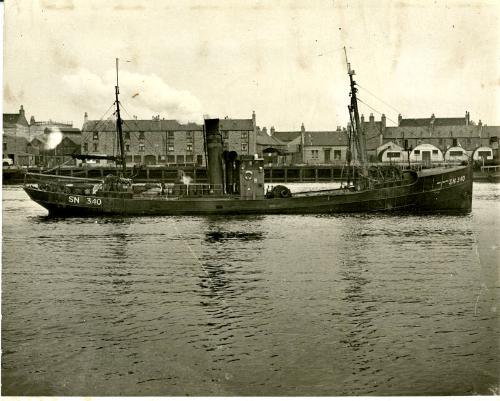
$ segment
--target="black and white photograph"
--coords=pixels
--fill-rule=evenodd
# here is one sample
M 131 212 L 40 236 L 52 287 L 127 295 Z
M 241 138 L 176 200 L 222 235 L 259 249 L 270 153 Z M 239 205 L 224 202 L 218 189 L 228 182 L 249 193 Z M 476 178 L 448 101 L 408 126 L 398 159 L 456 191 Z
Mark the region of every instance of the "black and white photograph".
M 1 395 L 41 397 L 308 396 L 499 396 L 500 392 L 500 2 L 491 0 L 316 0 L 6 0 L 3 9 L 2 138 Z

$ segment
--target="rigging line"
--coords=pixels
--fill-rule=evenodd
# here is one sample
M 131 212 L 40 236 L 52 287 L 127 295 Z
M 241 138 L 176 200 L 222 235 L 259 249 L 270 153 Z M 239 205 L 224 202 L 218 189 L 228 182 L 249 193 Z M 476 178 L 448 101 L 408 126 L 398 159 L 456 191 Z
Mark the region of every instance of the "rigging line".
M 357 84 L 357 86 L 365 91 L 386 105 L 392 108 L 392 109 L 400 114 L 404 114 L 399 110 L 397 109 L 390 104 L 386 102 L 382 99 L 376 95 L 374 94 L 366 88 L 362 86 L 359 84 Z
M 375 109 L 371 106 L 362 100 L 358 97 L 357 96 L 357 100 L 364 104 L 372 110 L 381 115 L 384 114 L 379 111 Z M 399 123 L 397 123 L 393 120 L 390 118 L 386 116 L 386 118 L 392 122 L 397 125 Z
M 129 135 L 131 131 L 132 132 L 135 138 L 139 140 L 141 140 L 141 138 L 133 131 L 137 131 L 139 130 L 135 130 L 131 129 L 131 128 L 125 120 L 122 120 L 122 121 L 129 129 Z M 145 134 L 143 140 L 152 148 L 150 149 L 155 149 L 155 144 L 149 141 L 149 140 Z
M 135 124 L 136 128 L 136 130 L 132 130 L 131 128 L 125 120 L 122 120 L 124 124 L 126 124 L 128 128 L 129 128 L 131 132 L 138 131 L 140 131 L 138 123 L 136 121 L 124 107 L 120 101 L 120 106 L 121 104 L 122 108 L 129 117 L 131 117 L 131 121 Z M 155 149 L 156 148 L 156 144 L 155 144 L 150 141 L 149 140 L 146 135 L 144 135 L 144 139 L 151 148 L 151 149 Z M 137 139 L 141 139 L 139 138 L 138 138 L 137 134 L 134 133 L 134 137 Z M 160 154 L 158 155 L 161 155 L 161 151 Z M 156 150 L 155 153 L 156 155 Z
M 109 116 L 105 121 L 104 118 L 106 115 L 114 105 L 115 103 L 113 102 L 103 115 L 98 119 L 93 128 L 94 129 L 96 129 L 102 122 L 106 122 L 109 121 Z

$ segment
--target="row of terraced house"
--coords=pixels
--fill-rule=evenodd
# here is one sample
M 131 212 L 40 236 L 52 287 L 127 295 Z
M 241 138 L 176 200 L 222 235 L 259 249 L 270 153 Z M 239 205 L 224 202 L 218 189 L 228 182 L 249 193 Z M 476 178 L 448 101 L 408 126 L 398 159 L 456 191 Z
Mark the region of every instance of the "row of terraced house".
M 371 162 L 385 162 L 461 160 L 471 156 L 477 160 L 491 160 L 498 157 L 498 141 L 500 127 L 483 125 L 480 121 L 474 124 L 467 111 L 464 117 L 446 118 L 399 118 L 397 126 L 386 126 L 386 118 L 383 114 L 378 122 L 371 114 L 367 121 L 361 116 L 361 125 L 365 133 L 367 153 Z M 71 122 L 37 121 L 32 116 L 28 123 L 22 105 L 18 113 L 3 114 L 3 158 L 24 166 L 37 165 L 51 167 L 62 164 L 76 164 L 71 154 L 104 155 L 117 154 L 118 148 L 115 122 L 90 120 L 85 112 L 83 129 L 74 128 Z M 267 164 L 279 165 L 318 164 L 345 164 L 348 145 L 347 128 L 338 126 L 335 130 L 319 131 L 307 131 L 303 123 L 297 131 L 280 131 L 257 126 L 255 111 L 249 119 L 231 119 L 227 117 L 220 120 L 220 127 L 224 148 L 244 155 L 259 154 Z M 167 120 L 156 116 L 147 120 L 139 119 L 123 120 L 123 132 L 127 165 L 150 165 L 161 166 L 206 165 L 206 156 L 202 124 L 182 123 L 175 120 Z M 90 164 L 106 164 L 103 160 L 89 160 Z M 53 144 L 55 134 L 59 135 L 60 142 Z

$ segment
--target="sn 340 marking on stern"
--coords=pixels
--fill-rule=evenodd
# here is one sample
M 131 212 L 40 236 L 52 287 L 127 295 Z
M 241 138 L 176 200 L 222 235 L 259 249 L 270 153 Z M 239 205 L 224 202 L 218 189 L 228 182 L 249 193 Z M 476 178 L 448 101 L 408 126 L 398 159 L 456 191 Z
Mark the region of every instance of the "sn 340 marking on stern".
M 68 196 L 68 203 L 74 204 L 77 205 L 98 206 L 102 205 L 102 200 L 99 198 L 90 197 L 82 196 L 77 196 L 72 195 Z

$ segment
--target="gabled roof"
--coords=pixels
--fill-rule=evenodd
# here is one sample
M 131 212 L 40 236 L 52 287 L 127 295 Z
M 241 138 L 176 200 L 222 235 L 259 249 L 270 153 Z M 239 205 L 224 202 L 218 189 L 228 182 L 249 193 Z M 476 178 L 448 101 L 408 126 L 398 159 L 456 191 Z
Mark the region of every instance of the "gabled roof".
M 304 146 L 347 146 L 348 142 L 347 131 L 306 131 L 304 135 Z M 290 142 L 290 144 L 301 144 L 301 138 L 299 134 L 299 137 Z
M 123 120 L 123 131 L 146 131 L 150 132 L 155 131 L 176 131 L 180 130 L 185 131 L 202 131 L 202 126 L 194 123 L 182 124 L 175 120 L 137 120 Z M 116 131 L 116 122 L 107 120 L 105 121 L 92 120 L 84 123 L 81 131 L 94 131 L 105 132 L 109 131 L 113 132 Z
M 18 125 L 22 125 L 28 127 L 29 125 L 25 117 L 19 113 L 4 113 L 3 116 L 3 127 L 8 128 L 14 127 L 14 126 Z
M 123 120 L 123 131 L 144 131 L 148 132 L 163 131 L 203 131 L 203 125 L 190 122 L 183 124 L 176 120 L 137 120 Z M 219 129 L 222 131 L 253 131 L 253 119 L 220 119 Z M 97 131 L 101 132 L 110 131 L 116 131 L 116 122 L 108 120 L 103 121 L 91 120 L 84 123 L 82 131 Z
M 253 129 L 253 120 L 251 119 L 220 119 L 219 129 L 227 131 L 232 130 L 236 130 L 236 131 L 240 130 L 245 131 L 252 131 Z
M 482 129 L 482 135 L 488 137 L 495 136 L 499 137 L 500 135 L 500 126 L 483 126 Z
M 402 119 L 399 124 L 400 127 L 419 127 L 430 126 L 432 120 L 434 120 L 434 126 L 455 126 L 466 125 L 466 117 L 461 117 L 459 118 L 426 118 L 406 119 Z
M 261 132 L 257 134 L 257 136 L 256 141 L 258 145 L 267 146 L 279 147 L 283 147 L 287 144 L 280 141 L 280 140 L 274 137 L 267 134 Z
M 273 136 L 282 142 L 286 143 L 292 141 L 301 135 L 301 131 L 275 131 L 273 135 Z

